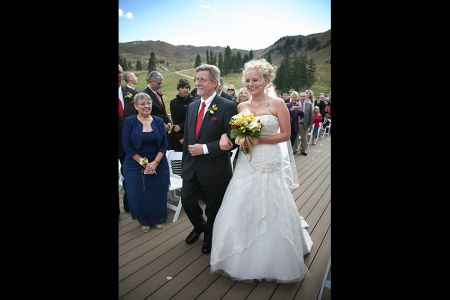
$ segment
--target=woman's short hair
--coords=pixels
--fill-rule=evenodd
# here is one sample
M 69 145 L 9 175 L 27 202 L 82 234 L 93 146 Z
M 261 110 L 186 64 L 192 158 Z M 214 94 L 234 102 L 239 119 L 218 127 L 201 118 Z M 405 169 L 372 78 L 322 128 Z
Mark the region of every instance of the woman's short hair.
M 290 95 L 291 98 L 294 94 L 296 96 L 298 100 L 299 97 L 299 95 L 296 91 L 292 91 Z
M 150 96 L 147 93 L 143 92 L 139 92 L 141 93 L 137 93 L 134 97 L 134 103 L 138 105 L 143 101 L 149 101 L 152 105 L 152 100 Z
M 245 80 L 245 73 L 250 69 L 258 69 L 263 78 L 267 81 L 268 85 L 270 85 L 275 78 L 275 75 L 273 66 L 268 62 L 264 59 L 254 59 L 245 63 L 243 73 L 242 81 L 244 84 Z
M 180 79 L 177 84 L 177 90 L 181 88 L 183 88 L 187 86 L 190 89 L 191 88 L 188 80 L 186 79 Z

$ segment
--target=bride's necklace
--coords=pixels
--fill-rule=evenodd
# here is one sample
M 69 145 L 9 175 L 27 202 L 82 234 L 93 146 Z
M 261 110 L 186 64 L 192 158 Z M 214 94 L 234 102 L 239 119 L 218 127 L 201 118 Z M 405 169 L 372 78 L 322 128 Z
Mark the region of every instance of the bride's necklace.
M 265 102 L 266 98 L 265 94 L 263 97 L 263 100 L 262 100 L 258 103 L 255 105 L 254 106 L 253 101 L 254 99 L 252 98 L 249 104 L 251 107 L 256 108 L 260 106 L 261 104 Z

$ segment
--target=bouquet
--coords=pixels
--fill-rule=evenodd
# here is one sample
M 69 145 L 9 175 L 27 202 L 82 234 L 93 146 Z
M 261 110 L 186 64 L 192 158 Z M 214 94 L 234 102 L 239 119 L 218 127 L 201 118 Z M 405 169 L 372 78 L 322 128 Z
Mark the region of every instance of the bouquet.
M 247 109 L 245 109 L 240 113 L 232 117 L 230 121 L 231 128 L 231 132 L 230 134 L 231 138 L 236 138 L 235 143 L 240 145 L 241 151 L 245 154 L 250 154 L 250 148 L 244 144 L 247 140 L 247 144 L 256 144 L 259 142 L 259 138 L 263 125 L 258 117 L 257 117 Z

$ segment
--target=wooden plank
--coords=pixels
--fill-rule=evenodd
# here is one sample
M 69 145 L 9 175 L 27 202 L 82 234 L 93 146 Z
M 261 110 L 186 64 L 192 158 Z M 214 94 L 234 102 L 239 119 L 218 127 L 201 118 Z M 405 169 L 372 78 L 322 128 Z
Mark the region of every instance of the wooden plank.
M 315 257 L 310 269 L 311 276 L 304 279 L 302 284 L 299 289 L 295 298 L 293 299 L 310 300 L 316 300 L 319 294 L 322 282 L 327 266 L 331 253 L 331 230 L 329 229 L 319 250 Z
M 210 255 L 201 255 L 199 258 L 165 284 L 154 293 L 145 299 L 166 299 L 170 298 L 174 295 L 190 282 L 194 278 L 200 274 L 205 268 L 209 268 Z
M 157 245 L 163 236 L 166 240 L 172 236 L 188 227 L 193 227 L 187 219 L 177 224 L 176 226 L 172 224 L 167 225 L 164 229 L 151 228 L 151 229 L 148 233 L 144 233 L 138 236 L 138 237 L 126 242 L 119 245 L 119 258 L 128 251 L 133 250 L 137 247 L 146 243 L 151 243 Z M 142 231 L 141 229 L 138 230 Z
M 331 184 L 330 170 L 325 170 L 321 173 L 319 175 L 314 182 L 312 182 L 305 190 L 303 194 L 296 199 L 296 205 L 299 211 L 301 210 L 305 211 L 302 213 L 311 212 L 306 208 L 313 208 L 312 207 L 310 202 L 314 203 L 324 193 L 326 188 Z
M 252 291 L 246 299 L 249 300 L 270 299 L 274 291 L 277 287 L 280 284 L 276 282 L 260 282 Z
M 327 178 L 323 181 L 317 190 L 307 199 L 299 210 L 300 215 L 304 217 L 305 218 L 313 211 L 318 202 L 328 190 L 332 190 L 329 181 L 330 175 L 328 174 Z M 328 184 L 326 183 L 328 180 Z
M 214 281 L 216 281 L 219 276 L 215 274 L 211 274 L 210 268 L 209 261 L 207 267 L 197 276 L 179 291 L 175 296 L 170 299 L 175 300 L 179 300 L 194 299 L 210 286 Z M 206 299 L 217 299 L 220 297 L 210 297 Z
M 144 299 L 153 293 L 168 281 L 167 277 L 174 277 L 196 260 L 201 256 L 204 255 L 201 251 L 202 243 L 198 242 L 197 244 L 183 255 L 179 257 L 174 261 L 158 272 L 152 276 L 148 277 L 146 280 L 130 291 L 125 294 L 121 288 L 119 283 L 119 295 L 120 299 L 131 300 Z
M 331 205 L 331 188 L 329 187 L 319 200 L 316 205 L 316 206 L 313 211 L 316 212 L 320 212 L 325 213 L 327 207 Z M 308 221 L 312 223 L 313 224 L 318 224 L 320 219 L 321 215 L 320 213 L 314 213 L 313 215 L 312 211 L 307 217 Z M 312 230 L 315 228 L 313 227 L 310 229 Z
M 314 258 L 321 246 L 323 240 L 328 230 L 331 225 L 331 204 L 326 209 L 324 215 L 323 213 L 319 222 L 320 226 L 315 226 L 313 230 L 310 235 L 314 243 L 310 253 L 305 256 L 304 261 L 305 265 L 310 269 Z M 271 299 L 276 300 L 293 299 L 297 293 L 297 292 L 303 281 L 303 280 L 297 283 L 287 284 L 280 284 L 275 291 Z M 323 272 L 322 276 L 325 274 Z
M 304 176 L 299 178 L 301 189 L 299 189 L 295 190 L 292 194 L 294 199 L 296 200 L 304 193 L 311 183 L 315 181 L 316 178 L 322 174 L 325 170 L 330 168 L 330 164 L 329 159 L 324 158 L 317 167 L 316 167 L 307 172 L 310 172 Z
M 223 276 L 219 276 L 219 278 L 212 283 L 202 294 L 201 293 L 197 299 L 198 300 L 199 300 L 221 299 L 235 283 L 235 281 L 234 281 L 228 277 Z
M 172 261 L 183 254 L 193 247 L 192 245 L 188 245 L 184 242 L 185 236 L 190 232 L 190 228 L 186 230 L 181 232 L 177 235 L 154 248 L 119 269 L 119 282 L 136 272 L 145 267 L 144 271 L 146 275 L 147 274 L 151 274 L 153 268 L 154 270 L 158 264 L 161 265 L 161 262 L 157 263 L 155 260 L 165 261 L 168 263 L 159 269 L 164 267 Z
M 230 300 L 245 299 L 255 287 L 257 284 L 257 282 L 248 283 L 244 282 L 236 282 L 228 291 L 224 296 L 222 299 L 226 300 Z

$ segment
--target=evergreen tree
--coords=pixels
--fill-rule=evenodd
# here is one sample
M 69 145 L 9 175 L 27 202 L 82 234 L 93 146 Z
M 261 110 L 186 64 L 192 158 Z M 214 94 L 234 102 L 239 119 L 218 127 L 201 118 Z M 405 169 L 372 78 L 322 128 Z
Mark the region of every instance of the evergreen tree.
M 131 70 L 132 68 L 132 64 L 130 60 L 128 63 L 128 69 Z
M 150 72 L 156 70 L 156 57 L 154 52 L 152 51 L 150 55 L 150 57 L 148 63 L 148 72 Z
M 243 65 L 243 59 L 241 54 L 239 50 L 236 55 L 235 61 L 235 65 L 234 72 L 239 72 Z
M 220 70 L 221 70 L 222 74 L 223 74 L 224 63 L 223 58 L 222 52 L 219 52 L 218 65 L 217 65 Z
M 246 65 L 244 64 L 250 60 L 248 54 L 245 54 L 243 60 L 243 65 Z
M 143 67 L 141 61 L 139 60 L 137 60 L 136 65 L 136 69 L 137 71 L 141 71 Z
M 274 81 L 274 83 L 278 90 L 289 90 L 290 88 L 289 83 L 290 71 L 289 56 L 285 56 L 282 61 L 276 72 L 276 77 Z
M 300 90 L 304 87 L 306 86 L 306 74 L 307 60 L 305 55 L 301 55 L 300 57 L 295 57 L 292 64 L 291 72 L 291 76 L 293 79 L 291 83 L 291 88 L 293 88 L 296 90 Z
M 303 46 L 303 42 L 301 38 L 299 36 L 299 40 L 298 38 L 296 45 L 296 49 L 298 49 L 298 50 L 302 48 Z
M 269 52 L 268 55 L 266 57 L 267 62 L 271 63 L 272 65 L 272 60 L 271 55 Z
M 308 64 L 307 69 L 307 74 L 306 76 L 307 80 L 307 84 L 308 90 L 316 81 L 315 74 L 316 70 L 316 67 L 314 62 L 312 58 L 311 58 Z
M 223 75 L 225 75 L 229 73 L 232 69 L 233 65 L 232 64 L 232 55 L 231 48 L 227 45 L 224 52 L 223 70 Z
M 194 68 L 196 68 L 202 64 L 200 55 L 198 54 L 197 54 L 194 66 Z
M 122 65 L 123 71 L 127 71 L 128 69 L 128 64 L 126 59 L 124 56 L 123 60 L 123 64 Z
M 213 58 L 212 64 L 216 66 L 217 66 L 217 60 L 216 53 L 214 53 Z
M 207 48 L 206 55 L 206 63 L 209 64 L 210 64 L 210 58 L 208 49 Z
M 251 48 L 249 55 L 249 60 L 252 60 L 254 57 L 254 55 L 252 50 Z

